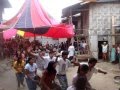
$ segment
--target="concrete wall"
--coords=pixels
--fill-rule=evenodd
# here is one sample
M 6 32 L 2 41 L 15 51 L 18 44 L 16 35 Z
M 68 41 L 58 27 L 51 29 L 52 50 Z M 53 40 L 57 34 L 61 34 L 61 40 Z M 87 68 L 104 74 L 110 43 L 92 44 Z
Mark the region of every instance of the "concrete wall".
M 55 40 L 51 38 L 42 36 L 41 38 L 41 36 L 37 36 L 36 39 L 37 40 L 43 44 L 44 45 L 48 44 L 46 43 L 53 44 L 58 44 L 59 41 L 57 40 Z M 29 40 L 30 42 L 34 40 L 34 38 L 29 38 Z
M 93 4 L 95 3 L 91 4 L 90 3 L 89 16 L 89 42 L 91 51 L 96 58 L 98 58 L 98 47 L 97 49 L 98 45 L 98 42 L 99 38 L 103 38 L 103 36 L 102 35 L 110 35 L 111 31 L 112 24 L 111 20 L 113 15 L 115 18 L 115 25 L 119 25 L 120 23 L 120 3 L 99 3 Z M 109 36 L 108 37 L 106 40 L 109 42 L 109 46 L 111 47 L 111 37 Z M 102 36 L 98 38 L 98 35 L 100 35 Z

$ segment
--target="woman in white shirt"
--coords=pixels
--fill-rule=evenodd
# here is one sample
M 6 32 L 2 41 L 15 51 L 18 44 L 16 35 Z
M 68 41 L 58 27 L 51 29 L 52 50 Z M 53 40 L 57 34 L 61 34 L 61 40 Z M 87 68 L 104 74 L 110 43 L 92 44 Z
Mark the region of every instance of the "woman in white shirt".
M 28 62 L 25 66 L 25 72 L 26 76 L 25 74 L 27 85 L 29 90 L 36 90 L 37 86 L 37 83 L 35 79 L 34 79 L 36 75 L 37 67 L 36 62 L 35 64 L 33 58 L 29 58 L 28 61 Z

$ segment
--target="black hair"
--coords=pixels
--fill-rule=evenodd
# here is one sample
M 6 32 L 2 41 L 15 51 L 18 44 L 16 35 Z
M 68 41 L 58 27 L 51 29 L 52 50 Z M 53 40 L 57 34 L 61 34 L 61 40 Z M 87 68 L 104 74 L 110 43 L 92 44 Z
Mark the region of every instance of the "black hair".
M 49 52 L 49 54 L 55 53 L 56 52 L 52 50 L 52 51 Z
M 62 56 L 67 55 L 68 55 L 68 51 L 63 51 L 62 54 Z
M 87 79 L 85 75 L 84 76 L 80 76 L 79 72 L 80 74 L 80 71 L 87 72 L 88 72 L 89 68 L 87 64 L 82 64 L 80 65 L 79 65 L 77 73 L 78 74 L 76 82 L 74 83 L 75 89 L 76 90 L 85 90 L 87 81 Z
M 21 59 L 22 59 L 19 55 L 17 58 L 17 65 L 21 64 L 22 63 Z
M 97 63 L 97 59 L 95 58 L 90 58 L 88 62 L 89 63 Z
M 41 48 L 40 51 L 46 51 L 46 49 L 45 48 Z
M 80 71 L 87 72 L 89 69 L 88 65 L 84 64 L 82 64 L 80 65 L 79 66 L 77 71 L 78 75 Z
M 27 63 L 30 63 L 30 61 L 32 58 L 33 57 L 28 57 Z
M 56 70 L 53 65 L 57 62 L 51 61 L 48 63 L 48 67 L 45 69 L 49 72 L 48 73 L 52 74 L 50 73 L 56 73 Z

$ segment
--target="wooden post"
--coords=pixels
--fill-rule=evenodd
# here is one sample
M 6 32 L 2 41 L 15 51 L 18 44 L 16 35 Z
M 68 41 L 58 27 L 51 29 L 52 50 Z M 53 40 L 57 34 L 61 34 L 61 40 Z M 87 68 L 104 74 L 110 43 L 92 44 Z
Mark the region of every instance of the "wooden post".
M 115 45 L 115 26 L 114 28 L 115 24 L 115 18 L 116 17 L 112 16 L 112 45 Z

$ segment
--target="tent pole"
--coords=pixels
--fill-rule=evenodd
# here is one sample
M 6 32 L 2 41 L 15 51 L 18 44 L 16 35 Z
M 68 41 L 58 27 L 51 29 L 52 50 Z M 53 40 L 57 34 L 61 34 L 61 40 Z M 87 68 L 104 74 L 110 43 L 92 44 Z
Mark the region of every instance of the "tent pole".
M 36 38 L 35 33 L 35 27 L 34 30 L 34 42 Z

